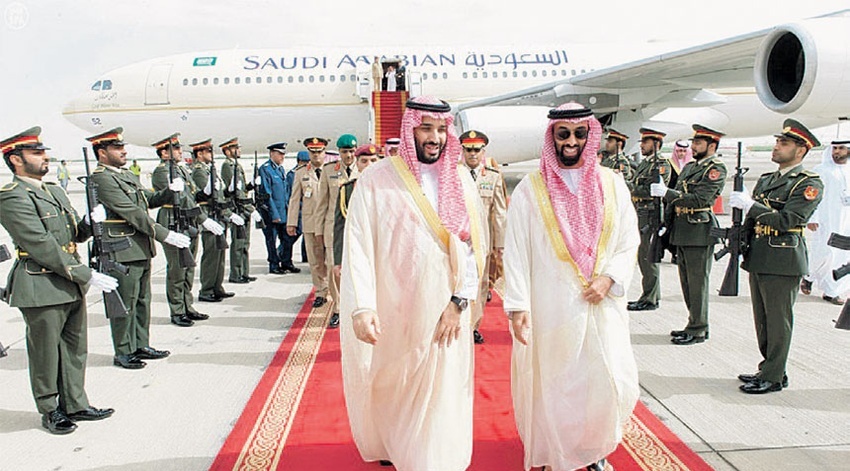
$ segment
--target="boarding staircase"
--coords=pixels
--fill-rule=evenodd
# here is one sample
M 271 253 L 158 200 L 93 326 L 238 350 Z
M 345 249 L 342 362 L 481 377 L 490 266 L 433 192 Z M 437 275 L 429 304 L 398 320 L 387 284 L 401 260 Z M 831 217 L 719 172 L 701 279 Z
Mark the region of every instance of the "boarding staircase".
M 389 91 L 372 91 L 372 101 L 371 99 L 374 128 L 373 143 L 382 147 L 387 138 L 400 137 L 401 120 L 409 94 L 405 91 L 387 92 Z

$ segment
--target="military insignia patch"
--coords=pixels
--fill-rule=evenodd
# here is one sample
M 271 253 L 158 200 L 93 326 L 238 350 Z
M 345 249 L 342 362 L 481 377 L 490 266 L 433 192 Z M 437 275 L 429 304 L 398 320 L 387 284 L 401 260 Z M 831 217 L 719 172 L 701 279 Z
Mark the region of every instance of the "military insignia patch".
M 665 174 L 666 172 L 666 168 L 662 166 L 658 168 L 659 172 L 659 174 Z
M 816 188 L 812 186 L 807 186 L 805 190 L 804 191 L 804 195 L 805 199 L 811 201 L 815 199 L 818 195 L 820 191 Z
M 711 169 L 708 174 L 708 178 L 713 181 L 715 181 L 719 179 L 720 178 L 720 174 L 719 170 L 715 169 Z

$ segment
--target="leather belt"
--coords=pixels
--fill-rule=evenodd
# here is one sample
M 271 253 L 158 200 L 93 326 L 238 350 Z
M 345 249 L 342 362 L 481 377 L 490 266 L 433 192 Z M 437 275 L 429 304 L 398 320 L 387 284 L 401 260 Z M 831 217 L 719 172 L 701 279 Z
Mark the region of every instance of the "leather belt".
M 762 225 L 757 223 L 754 228 L 755 234 L 758 236 L 778 236 L 782 234 L 790 233 L 794 233 L 803 234 L 803 228 L 799 227 L 791 228 L 783 232 L 766 225 Z
M 633 202 L 649 202 L 654 201 L 654 198 L 648 197 L 637 197 L 633 196 L 632 199 Z
M 69 254 L 73 254 L 77 253 L 77 245 L 75 242 L 71 242 L 65 246 L 61 246 L 62 251 Z M 29 257 L 29 253 L 18 248 L 17 247 L 16 252 L 18 258 Z
M 693 214 L 701 212 L 707 212 L 711 210 L 711 208 L 693 208 L 681 207 L 677 206 L 674 208 L 676 216 L 686 214 Z

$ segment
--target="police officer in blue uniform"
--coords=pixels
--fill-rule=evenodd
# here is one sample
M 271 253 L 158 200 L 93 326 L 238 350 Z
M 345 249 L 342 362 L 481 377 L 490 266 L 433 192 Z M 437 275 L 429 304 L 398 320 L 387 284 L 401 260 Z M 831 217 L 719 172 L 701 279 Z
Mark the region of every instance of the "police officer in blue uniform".
M 283 165 L 287 143 L 274 143 L 266 148 L 269 150 L 269 160 L 262 164 L 259 169 L 259 175 L 262 181 L 257 188 L 259 205 L 258 210 L 265 224 L 263 231 L 265 238 L 270 273 L 279 274 L 285 274 L 293 268 L 292 255 L 293 238 L 286 233 L 287 206 L 290 195 L 290 187 L 286 179 L 286 172 Z

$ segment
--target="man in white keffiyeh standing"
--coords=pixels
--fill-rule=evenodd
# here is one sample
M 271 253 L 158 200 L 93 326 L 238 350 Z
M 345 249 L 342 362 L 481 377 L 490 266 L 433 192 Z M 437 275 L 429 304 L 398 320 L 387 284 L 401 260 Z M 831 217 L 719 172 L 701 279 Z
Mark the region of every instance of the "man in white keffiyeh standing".
M 640 238 L 628 188 L 622 178 L 597 163 L 596 154 L 600 144 L 601 127 L 591 110 L 570 102 L 550 111 L 539 170 L 526 176 L 513 192 L 508 214 L 504 257 L 506 288 L 504 307 L 511 319 L 514 338 L 512 357 L 512 392 L 518 431 L 524 446 L 524 469 L 541 466 L 550 471 L 571 471 L 578 468 L 603 469 L 607 455 L 613 452 L 622 438 L 622 427 L 630 416 L 639 395 L 637 369 L 629 338 L 629 322 L 624 295 L 633 275 Z
M 418 97 L 409 101 L 402 120 L 399 156 L 390 156 L 372 165 L 360 177 L 349 202 L 344 238 L 340 291 L 341 345 L 344 392 L 352 434 L 363 460 L 390 462 L 400 471 L 463 471 L 470 465 L 472 447 L 473 341 L 469 304 L 477 294 L 479 281 L 490 246 L 480 197 L 468 170 L 464 171 L 458 166 L 461 152 L 449 105 L 431 97 Z

